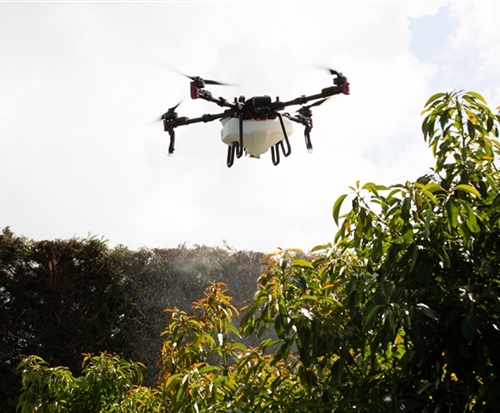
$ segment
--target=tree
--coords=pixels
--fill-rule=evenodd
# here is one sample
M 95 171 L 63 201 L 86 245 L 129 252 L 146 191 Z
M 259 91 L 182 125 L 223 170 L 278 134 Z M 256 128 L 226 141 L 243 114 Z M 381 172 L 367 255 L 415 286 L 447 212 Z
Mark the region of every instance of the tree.
M 90 354 L 85 355 L 82 365 L 82 374 L 75 378 L 67 367 L 51 367 L 41 358 L 37 356 L 31 356 L 24 358 L 20 364 L 19 369 L 22 379 L 22 383 L 26 388 L 19 400 L 19 409 L 22 413 L 35 412 L 62 412 L 83 413 L 100 412 L 102 407 L 106 405 L 107 411 L 122 411 L 123 407 L 134 401 L 135 412 L 153 413 L 150 403 L 141 396 L 143 389 L 134 385 L 142 380 L 141 363 L 132 363 L 107 353 L 102 353 L 96 357 Z M 148 392 L 148 399 L 152 398 L 152 393 Z
M 472 92 L 437 93 L 429 99 L 424 108 L 423 134 L 435 157 L 436 163 L 430 173 L 412 182 L 387 186 L 356 182 L 350 195 L 341 195 L 333 206 L 333 218 L 340 226 L 332 244 L 316 247 L 307 255 L 295 250 L 285 250 L 266 256 L 267 270 L 260 276 L 256 296 L 243 310 L 240 332 L 232 328 L 231 321 L 236 311 L 222 284 L 212 283 L 203 298 L 193 305 L 193 315 L 177 309 L 170 310 L 171 320 L 164 334 L 161 363 L 163 374 L 158 389 L 139 391 L 158 411 L 209 412 L 275 411 L 286 412 L 500 412 L 500 356 L 496 350 L 500 336 L 500 175 L 496 167 L 500 151 L 498 115 L 493 114 L 479 94 Z M 260 336 L 273 329 L 277 340 L 265 339 L 256 347 L 247 348 L 238 334 Z M 129 406 L 137 391 L 130 389 L 121 406 Z M 37 382 L 24 380 L 24 394 L 32 391 Z M 342 215 L 341 210 L 349 196 L 352 207 Z
M 22 237 L 17 237 L 7 228 L 0 233 L 0 299 L 2 304 L 0 312 L 0 351 L 1 385 L 3 394 L 17 395 L 19 383 L 14 374 L 21 355 L 37 354 L 53 364 L 67 366 L 75 372 L 80 369 L 82 353 L 108 350 L 116 354 L 127 354 L 129 344 L 126 339 L 128 327 L 124 315 L 130 313 L 130 303 L 121 277 L 119 264 L 104 242 L 93 238 L 84 240 L 74 239 L 63 241 L 32 241 Z M 6 407 L 13 402 L 3 399 L 3 411 L 13 410 Z
M 274 344 L 271 340 L 264 340 L 258 348 L 247 349 L 239 340 L 241 336 L 231 322 L 237 312 L 222 282 L 211 282 L 202 298 L 193 304 L 193 315 L 174 307 L 166 311 L 171 315 L 169 325 L 163 334 L 164 342 L 161 351 L 161 366 L 162 378 L 158 387 L 154 389 L 141 387 L 140 365 L 106 354 L 95 356 L 87 355 L 84 360 L 82 373 L 77 379 L 64 367 L 51 367 L 41 358 L 34 356 L 27 357 L 20 363 L 19 370 L 22 376 L 23 390 L 19 403 L 19 409 L 22 413 L 43 412 L 97 413 L 102 411 L 119 412 L 184 412 L 297 411 L 308 411 L 298 408 L 306 396 L 301 386 L 296 386 L 296 371 L 289 362 L 276 360 L 273 355 L 265 352 Z
M 343 195 L 334 204 L 333 215 L 336 222 L 341 224 L 333 246 L 318 250 L 310 263 L 300 260 L 287 253 L 273 259 L 269 272 L 260 281 L 263 287 L 248 313 L 247 329 L 262 328 L 273 322 L 283 344 L 279 351 L 285 356 L 292 342 L 298 346 L 305 384 L 310 387 L 310 395 L 326 402 L 325 407 L 339 411 L 462 411 L 491 412 L 500 410 L 500 358 L 496 350 L 500 337 L 500 214 L 499 174 L 496 167 L 500 146 L 498 139 L 499 116 L 492 113 L 481 96 L 473 92 L 438 93 L 429 99 L 424 110 L 423 134 L 437 160 L 432 172 L 415 181 L 386 187 L 370 183 L 353 187 L 351 209 L 339 220 L 341 207 L 347 196 Z
M 124 279 L 136 311 L 132 318 L 126 315 L 127 322 L 133 325 L 127 338 L 131 346 L 131 353 L 128 357 L 142 362 L 148 367 L 144 374 L 145 384 L 152 386 L 158 382 L 159 372 L 158 362 L 163 341 L 160 333 L 165 329 L 167 319 L 164 310 L 168 308 L 177 308 L 188 313 L 192 313 L 192 303 L 198 299 L 209 285 L 211 280 L 223 281 L 232 292 L 233 304 L 238 308 L 251 299 L 256 289 L 256 281 L 260 273 L 260 264 L 263 254 L 249 251 L 233 251 L 227 248 L 220 248 L 201 246 L 195 246 L 191 248 L 182 245 L 176 248 L 164 249 L 142 249 L 138 251 L 131 251 L 125 248 L 118 248 L 113 253 L 118 256 Z M 231 323 L 237 326 L 239 318 L 236 314 Z
M 14 412 L 21 379 L 15 372 L 21 355 L 36 354 L 51 365 L 65 365 L 73 375 L 81 374 L 81 354 L 85 352 L 97 353 L 105 351 L 133 360 L 139 360 L 148 367 L 143 373 L 145 385 L 152 386 L 157 384 L 160 371 L 158 364 L 162 342 L 161 333 L 168 322 L 163 309 L 176 307 L 189 312 L 193 301 L 200 297 L 211 279 L 219 279 L 235 287 L 235 301 L 239 307 L 245 301 L 251 299 L 260 268 L 260 253 L 237 252 L 227 249 L 198 246 L 191 248 L 183 246 L 171 249 L 143 249 L 134 251 L 122 246 L 111 249 L 102 241 L 94 238 L 48 241 L 35 241 L 16 236 L 8 227 L 0 233 L 0 372 L 0 393 L 8 396 L 0 400 L 0 411 Z

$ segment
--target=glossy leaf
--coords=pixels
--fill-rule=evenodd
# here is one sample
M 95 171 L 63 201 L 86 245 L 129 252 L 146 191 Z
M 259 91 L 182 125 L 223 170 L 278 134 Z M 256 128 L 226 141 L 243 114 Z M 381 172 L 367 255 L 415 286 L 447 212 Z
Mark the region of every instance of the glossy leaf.
M 455 185 L 455 190 L 464 191 L 472 194 L 478 197 L 481 197 L 480 193 L 475 188 L 470 185 L 466 184 L 460 184 L 456 186 Z
M 335 202 L 333 208 L 333 218 L 336 224 L 338 225 L 339 221 L 340 208 L 341 208 L 343 202 L 347 196 L 347 194 L 342 194 Z
M 444 96 L 446 96 L 446 93 L 440 92 L 433 95 L 426 101 L 425 106 L 426 108 L 434 102 L 435 103 L 436 101 Z

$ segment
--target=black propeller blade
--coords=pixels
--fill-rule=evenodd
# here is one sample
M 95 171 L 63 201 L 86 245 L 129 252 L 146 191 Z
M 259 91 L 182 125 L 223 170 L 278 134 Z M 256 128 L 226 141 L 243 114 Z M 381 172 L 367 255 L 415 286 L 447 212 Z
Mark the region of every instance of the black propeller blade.
M 194 82 L 198 82 L 201 84 L 212 85 L 233 86 L 235 86 L 233 84 L 225 83 L 213 80 L 208 80 L 203 78 L 199 76 L 191 76 L 184 73 L 176 68 L 169 65 L 161 64 L 156 64 L 164 69 L 166 65 L 167 70 L 169 70 L 188 78 Z
M 314 66 L 321 70 L 327 71 L 330 75 L 335 76 L 342 76 L 342 73 L 334 69 L 321 65 Z
M 190 76 L 182 73 L 182 75 L 190 79 L 195 82 L 200 82 L 200 81 L 207 85 L 215 85 L 228 86 L 232 86 L 232 84 L 226 83 L 221 82 L 213 80 L 209 80 L 202 78 L 198 76 Z
M 172 107 L 168 109 L 169 114 L 170 113 L 175 112 L 175 111 L 177 108 L 181 103 L 180 101 L 179 103 Z
M 341 76 L 341 73 L 333 69 L 329 68 L 327 68 L 327 69 L 331 75 L 340 76 Z
M 181 103 L 180 101 L 179 103 L 172 107 L 167 110 L 167 112 L 162 115 L 159 120 L 169 119 L 173 119 L 177 118 L 177 114 L 175 111 L 177 108 Z
M 335 76 L 333 80 L 334 85 L 338 85 L 336 86 L 342 85 L 344 94 L 349 94 L 349 83 L 347 83 L 347 79 L 342 73 L 337 71 L 333 69 L 325 69 L 328 70 L 331 75 Z

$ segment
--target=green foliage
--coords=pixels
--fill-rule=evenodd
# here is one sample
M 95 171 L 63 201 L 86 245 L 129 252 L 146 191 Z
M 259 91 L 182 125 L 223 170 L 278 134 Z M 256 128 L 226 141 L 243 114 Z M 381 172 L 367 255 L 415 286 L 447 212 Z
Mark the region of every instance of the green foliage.
M 128 328 L 124 315 L 132 313 L 128 296 L 121 274 L 119 264 L 104 242 L 93 238 L 83 240 L 75 239 L 64 241 L 32 241 L 22 237 L 17 237 L 7 228 L 0 233 L 0 344 L 0 386 L 3 394 L 17 396 L 19 381 L 14 374 L 21 354 L 36 354 L 54 364 L 68 366 L 71 371 L 77 371 L 81 363 L 81 354 L 85 352 L 95 352 L 106 349 L 118 354 L 123 354 L 128 352 L 127 332 Z M 0 410 L 13 412 L 13 402 L 3 398 L 0 402 Z
M 388 394 L 392 403 L 399 409 L 410 408 L 425 411 L 497 411 L 500 400 L 497 390 L 499 386 L 500 362 L 495 348 L 500 336 L 499 270 L 500 266 L 499 239 L 500 176 L 495 164 L 499 153 L 498 130 L 498 117 L 489 110 L 481 96 L 474 92 L 435 94 L 426 104 L 423 126 L 424 137 L 435 154 L 436 163 L 431 174 L 421 177 L 416 182 L 386 187 L 369 184 L 353 187 L 352 208 L 344 217 L 336 239 L 338 248 L 363 260 L 366 276 L 365 291 L 368 287 L 372 292 L 357 302 L 364 310 L 359 324 L 376 333 L 370 343 L 371 351 L 382 357 L 391 356 L 391 381 L 396 384 Z M 395 359 L 391 346 L 404 343 L 404 356 Z M 334 216 L 339 216 L 341 200 L 334 208 Z
M 127 304 L 120 275 L 120 269 L 104 242 L 96 239 L 80 240 L 31 242 L 23 238 L 15 237 L 7 228 L 0 236 L 0 250 L 2 254 L 0 263 L 1 288 L 0 293 L 4 305 L 2 311 L 2 327 L 6 333 L 0 343 L 15 354 L 36 352 L 43 357 L 49 356 L 53 362 L 66 365 L 72 368 L 80 364 L 80 357 L 83 352 L 96 350 L 102 343 L 119 353 L 125 345 L 123 332 L 125 327 L 122 320 Z
M 28 358 L 22 363 L 24 391 L 20 406 L 27 411 L 54 411 L 73 397 L 72 389 L 90 388 L 80 405 L 97 400 L 100 411 L 140 411 L 185 412 L 428 412 L 491 412 L 500 411 L 500 356 L 496 348 L 500 339 L 500 177 L 496 164 L 500 152 L 498 115 L 493 114 L 479 94 L 472 92 L 437 93 L 427 101 L 422 129 L 436 162 L 430 173 L 412 182 L 387 186 L 356 182 L 350 194 L 342 195 L 333 205 L 332 215 L 339 228 L 332 245 L 317 246 L 308 255 L 296 250 L 282 250 L 264 257 L 266 271 L 259 277 L 257 294 L 242 310 L 240 331 L 232 326 L 238 313 L 222 282 L 210 282 L 202 298 L 193 304 L 191 313 L 176 307 L 166 311 L 170 318 L 163 336 L 160 383 L 155 390 L 134 385 L 134 368 L 124 369 L 127 379 L 119 380 L 113 374 L 101 390 L 84 383 L 90 376 L 84 372 L 78 385 L 65 368 L 48 368 L 38 359 Z M 263 337 L 255 347 L 244 345 L 241 335 Z M 122 365 L 122 359 L 111 358 L 112 371 Z M 55 410 L 33 410 L 37 404 Z M 350 200 L 350 209 L 342 214 L 342 207 Z M 276 339 L 264 338 L 271 331 Z
M 153 412 L 151 400 L 155 400 L 155 393 L 135 385 L 142 381 L 141 363 L 131 363 L 103 352 L 98 356 L 86 355 L 83 361 L 81 376 L 75 378 L 67 367 L 50 367 L 44 360 L 37 356 L 26 357 L 19 365 L 19 371 L 22 377 L 23 392 L 19 400 L 18 409 L 21 413 L 46 412 L 54 413 L 59 412 L 84 413 L 99 412 L 103 410 L 117 412 L 127 411 L 146 412 Z
M 219 279 L 230 285 L 234 293 L 234 301 L 240 308 L 244 301 L 251 299 L 260 267 L 260 253 L 197 246 L 190 248 L 183 246 L 171 249 L 144 249 L 133 251 L 121 246 L 112 249 L 107 247 L 105 242 L 93 238 L 49 241 L 35 241 L 16 236 L 7 228 L 0 232 L 0 367 L 0 394 L 7 395 L 0 399 L 0 412 L 14 412 L 21 384 L 15 370 L 21 355 L 36 354 L 52 365 L 65 365 L 73 375 L 80 372 L 81 354 L 87 352 L 98 353 L 104 351 L 142 362 L 148 367 L 144 372 L 144 385 L 151 386 L 158 382 L 159 372 L 158 363 L 162 341 L 160 334 L 165 328 L 165 308 L 177 307 L 189 312 L 192 302 L 202 295 L 210 279 Z M 237 315 L 233 321 L 234 326 L 238 324 Z
M 193 316 L 179 309 L 168 310 L 170 321 L 168 327 L 163 334 L 164 339 L 161 361 L 162 379 L 157 389 L 140 387 L 141 373 L 139 364 L 130 363 L 109 354 L 85 358 L 81 375 L 76 378 L 65 367 L 50 367 L 37 356 L 26 357 L 18 368 L 22 375 L 23 391 L 19 404 L 20 412 L 151 412 L 254 411 L 308 411 L 299 408 L 305 395 L 303 388 L 293 386 L 296 381 L 295 370 L 289 362 L 275 360 L 274 356 L 265 353 L 274 343 L 270 340 L 263 341 L 258 348 L 246 348 L 238 339 L 240 334 L 231 324 L 232 318 L 237 312 L 226 292 L 224 283 L 211 282 L 204 297 L 193 304 Z
M 239 309 L 245 301 L 250 300 L 256 288 L 255 283 L 261 269 L 260 264 L 262 254 L 249 251 L 233 251 L 227 248 L 211 248 L 203 246 L 186 247 L 182 245 L 171 249 L 142 249 L 138 251 L 131 251 L 127 249 L 115 250 L 115 255 L 119 255 L 119 259 L 125 281 L 132 296 L 135 312 L 126 318 L 132 327 L 128 339 L 132 346 L 129 358 L 140 360 L 146 364 L 145 381 L 146 385 L 156 385 L 159 374 L 157 364 L 163 342 L 160 334 L 165 328 L 165 308 L 176 308 L 191 314 L 191 304 L 201 296 L 214 279 L 224 282 L 232 291 L 233 305 Z M 238 325 L 238 314 L 234 314 L 233 325 Z M 245 343 L 251 343 L 253 339 L 245 339 Z
M 236 309 L 231 303 L 231 298 L 227 296 L 224 283 L 210 283 L 204 297 L 193 305 L 194 315 L 189 316 L 184 312 L 176 309 L 167 310 L 171 315 L 171 320 L 168 328 L 164 333 L 161 364 L 162 370 L 161 390 L 164 398 L 167 412 L 233 411 L 299 411 L 288 407 L 297 405 L 304 396 L 302 389 L 293 387 L 296 377 L 290 363 L 276 362 L 275 358 L 265 351 L 276 342 L 265 340 L 257 348 L 248 348 L 239 340 L 240 336 L 238 331 L 231 323 L 233 315 L 238 313 Z

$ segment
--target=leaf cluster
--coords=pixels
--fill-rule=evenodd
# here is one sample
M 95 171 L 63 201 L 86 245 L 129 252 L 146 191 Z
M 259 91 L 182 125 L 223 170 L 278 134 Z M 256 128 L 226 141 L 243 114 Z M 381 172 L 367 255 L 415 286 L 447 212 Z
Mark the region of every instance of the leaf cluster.
M 41 358 L 37 356 L 24 357 L 18 368 L 22 378 L 23 392 L 19 398 L 18 409 L 21 413 L 36 412 L 66 412 L 83 413 L 100 412 L 105 405 L 107 411 L 117 412 L 130 411 L 123 408 L 132 404 L 136 412 L 154 412 L 151 401 L 156 394 L 148 390 L 146 399 L 144 389 L 135 384 L 142 382 L 142 371 L 143 365 L 127 361 L 106 353 L 102 353 L 97 356 L 86 354 L 82 364 L 82 374 L 75 378 L 67 367 L 51 367 Z

